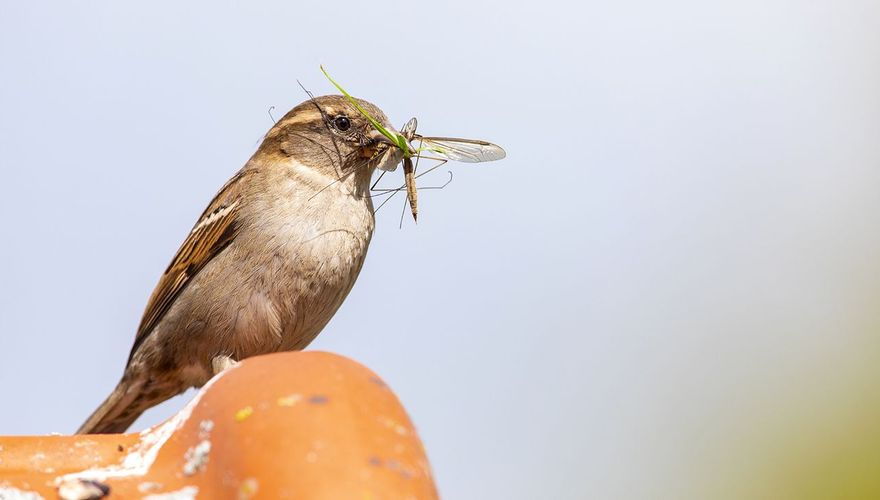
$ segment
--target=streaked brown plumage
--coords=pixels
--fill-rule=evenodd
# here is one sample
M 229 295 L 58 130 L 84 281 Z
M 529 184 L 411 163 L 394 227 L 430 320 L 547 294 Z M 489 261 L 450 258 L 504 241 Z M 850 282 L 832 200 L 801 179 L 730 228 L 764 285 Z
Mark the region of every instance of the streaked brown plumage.
M 363 263 L 374 227 L 373 208 L 369 192 L 370 177 L 388 143 L 342 96 L 324 96 L 297 105 L 272 127 L 251 159 L 223 187 L 207 207 L 162 276 L 147 305 L 122 378 L 109 397 L 80 428 L 78 433 L 108 433 L 125 431 L 143 411 L 191 387 L 201 386 L 228 361 L 271 352 L 305 348 L 328 322 L 351 289 Z M 383 112 L 368 102 L 359 103 L 383 125 L 393 130 Z

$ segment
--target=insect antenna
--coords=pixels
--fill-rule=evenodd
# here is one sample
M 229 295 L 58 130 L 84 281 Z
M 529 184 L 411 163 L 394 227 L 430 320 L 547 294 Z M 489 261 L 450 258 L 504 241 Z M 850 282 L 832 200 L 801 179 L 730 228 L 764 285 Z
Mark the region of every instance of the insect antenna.
M 331 121 L 329 116 L 318 103 L 313 93 L 305 88 L 301 82 L 298 79 L 297 82 L 301 88 L 308 96 L 310 100 L 315 106 L 318 110 L 321 115 L 323 121 L 329 130 L 331 127 Z
M 379 193 L 371 196 L 376 197 L 389 195 L 379 206 L 374 209 L 374 214 L 376 213 L 398 193 L 406 190 L 406 185 L 399 186 L 401 187 L 386 189 L 374 189 Z M 436 190 L 443 189 L 451 183 L 453 179 L 453 175 L 451 171 L 448 171 L 449 175 L 449 179 L 441 185 L 433 186 L 426 186 L 417 188 L 418 191 L 427 190 Z M 437 167 L 433 167 L 419 175 L 418 177 L 425 175 L 436 169 L 439 165 Z M 406 205 L 404 204 L 404 214 Z
M 443 189 L 451 183 L 453 179 L 453 175 L 452 171 L 447 171 L 449 177 L 444 183 L 440 185 L 428 186 L 421 186 L 417 188 L 418 191 L 427 190 L 434 190 Z M 407 188 L 403 185 L 396 188 L 386 188 L 374 189 L 379 193 L 371 196 L 376 197 L 387 195 L 391 193 L 403 191 Z
M 275 106 L 273 105 L 268 108 L 267 112 L 269 116 L 273 123 L 273 124 L 278 122 L 277 121 L 274 117 L 272 113 L 272 112 L 275 108 Z
M 369 159 L 358 162 L 354 164 L 349 172 L 339 176 L 338 178 L 332 181 L 323 187 L 317 192 L 308 199 L 310 200 L 317 196 L 327 189 L 335 184 L 343 181 L 347 179 L 352 175 L 358 172 L 359 168 L 363 166 L 367 166 L 369 162 Z
M 418 152 L 416 156 L 416 160 L 414 166 L 413 171 L 414 175 L 417 172 L 420 159 L 421 159 L 421 151 Z M 416 149 L 421 149 L 423 146 L 423 141 L 420 137 L 419 142 L 419 147 Z
M 390 192 L 390 196 L 383 201 L 379 206 L 374 209 L 374 215 L 398 193 L 404 188 L 397 188 L 399 189 L 390 190 L 386 193 L 383 194 L 389 194 Z
M 406 189 L 405 185 L 396 188 L 388 189 L 375 189 L 375 191 L 379 191 L 379 194 L 373 195 L 371 196 L 375 197 L 389 195 L 379 206 L 374 209 L 374 214 L 376 213 L 398 193 Z M 443 189 L 451 183 L 452 179 L 452 172 L 448 171 L 450 177 L 444 184 L 437 186 L 427 186 L 418 188 L 418 190 L 428 190 Z M 425 175 L 436 169 L 438 167 L 447 162 L 445 159 L 441 159 L 442 163 L 422 173 L 418 177 Z
M 423 176 L 428 174 L 447 163 L 449 161 L 443 158 L 429 157 L 424 157 L 427 159 L 439 161 L 440 163 L 421 173 L 415 176 L 415 179 L 419 179 Z M 389 192 L 396 192 L 405 189 L 405 185 L 399 186 L 401 187 L 388 189 L 382 188 L 376 189 L 374 188 L 370 190 L 374 191 L 381 193 L 373 196 L 380 196 Z M 421 189 L 435 189 L 438 187 L 434 187 L 418 188 Z M 451 174 L 451 170 L 449 173 Z
M 439 190 L 443 189 L 449 185 L 452 182 L 453 178 L 453 173 L 452 171 L 448 171 L 449 177 L 447 181 L 441 185 L 437 186 L 428 186 L 417 188 L 421 191 L 422 190 Z
M 376 186 L 381 180 L 387 172 L 388 171 L 383 170 L 376 180 L 371 186 L 370 189 L 371 191 L 375 190 Z
M 402 205 L 402 209 L 399 222 L 399 229 L 402 229 L 403 222 L 406 212 L 407 204 L 407 200 L 405 199 L 403 204 Z
M 346 180 L 354 174 L 358 173 L 363 168 L 368 168 L 370 165 L 377 157 L 365 158 L 360 157 L 360 156 L 356 150 L 347 155 L 344 163 L 350 163 L 347 173 L 341 175 L 323 187 L 308 199 L 311 200 L 333 185 Z M 370 194 L 355 193 L 358 195 L 364 197 L 371 197 Z M 353 156 L 356 161 L 349 161 Z M 371 189 L 377 184 L 374 182 L 373 186 L 369 189 Z M 381 178 L 381 174 L 380 176 L 376 183 Z
M 313 93 L 304 87 L 304 85 L 297 79 L 297 83 L 306 94 L 319 112 L 321 116 L 325 126 L 329 131 L 332 130 L 331 121 L 329 116 L 318 103 Z M 343 160 L 342 156 L 334 137 L 333 144 L 336 150 L 339 163 L 342 164 Z M 337 176 L 341 176 L 343 174 L 337 170 Z M 334 162 L 334 168 L 336 168 L 336 164 Z

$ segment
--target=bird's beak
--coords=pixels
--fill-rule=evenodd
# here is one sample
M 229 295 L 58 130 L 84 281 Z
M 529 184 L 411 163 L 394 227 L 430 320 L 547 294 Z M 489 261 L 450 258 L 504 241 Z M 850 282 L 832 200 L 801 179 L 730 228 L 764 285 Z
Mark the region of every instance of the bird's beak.
M 397 146 L 397 144 L 387 137 L 375 127 L 372 127 L 368 134 L 368 138 L 374 143 L 380 143 L 392 146 Z M 388 126 L 384 127 L 395 137 L 398 133 L 395 128 Z
M 368 136 L 373 142 L 374 148 L 380 144 L 387 146 L 376 168 L 386 171 L 394 171 L 404 157 L 405 153 L 400 148 L 399 144 L 388 138 L 377 129 L 373 128 Z M 387 131 L 395 138 L 401 134 L 392 126 L 385 126 Z M 407 141 L 410 151 L 414 151 L 413 146 Z
M 383 134 L 375 127 L 371 127 L 366 134 L 367 143 L 361 147 L 361 156 L 367 158 L 373 158 L 378 152 L 384 152 L 386 157 L 390 154 L 395 155 L 394 151 L 400 151 L 397 144 Z M 394 137 L 397 133 L 396 130 L 391 127 L 385 127 Z

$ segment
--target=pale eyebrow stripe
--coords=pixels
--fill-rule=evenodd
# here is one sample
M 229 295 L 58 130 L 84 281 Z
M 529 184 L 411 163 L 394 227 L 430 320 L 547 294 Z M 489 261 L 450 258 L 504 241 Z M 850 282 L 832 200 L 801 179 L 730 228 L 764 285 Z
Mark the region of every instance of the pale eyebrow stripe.
M 297 113 L 295 115 L 280 121 L 275 125 L 276 128 L 290 125 L 312 121 L 321 118 L 321 114 L 316 110 L 312 109 L 308 109 Z
M 303 110 L 290 117 L 283 119 L 275 124 L 266 134 L 264 139 L 276 136 L 283 130 L 289 126 L 304 123 L 318 121 L 322 121 L 321 113 L 314 109 L 310 109 L 308 110 Z

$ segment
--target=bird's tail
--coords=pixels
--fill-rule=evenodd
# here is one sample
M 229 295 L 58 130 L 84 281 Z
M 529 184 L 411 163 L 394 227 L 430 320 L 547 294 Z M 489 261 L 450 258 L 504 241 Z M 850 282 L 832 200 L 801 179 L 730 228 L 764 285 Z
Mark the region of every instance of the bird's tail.
M 144 399 L 141 389 L 141 384 L 123 378 L 113 391 L 82 425 L 77 431 L 77 434 L 100 434 L 121 433 L 127 430 L 136 419 L 150 406 Z

